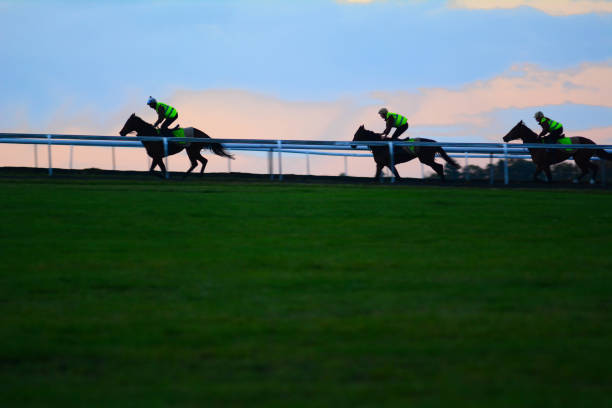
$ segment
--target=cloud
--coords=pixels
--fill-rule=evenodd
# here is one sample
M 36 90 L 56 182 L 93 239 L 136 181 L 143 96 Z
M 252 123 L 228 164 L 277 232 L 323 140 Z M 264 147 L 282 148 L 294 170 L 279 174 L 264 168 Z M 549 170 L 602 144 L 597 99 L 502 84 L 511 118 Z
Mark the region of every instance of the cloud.
M 295 102 L 285 100 L 268 95 L 241 90 L 219 90 L 198 91 L 182 90 L 176 92 L 170 97 L 170 102 L 179 108 L 182 123 L 200 127 L 213 137 L 243 139 L 247 138 L 309 140 L 317 139 L 338 140 L 350 140 L 358 125 L 354 119 L 366 116 L 367 108 L 361 106 L 355 98 L 343 98 L 332 101 Z
M 612 13 L 612 1 L 608 0 L 447 0 L 447 6 L 451 8 L 462 9 L 479 9 L 483 10 L 504 9 L 512 9 L 520 7 L 530 7 L 551 15 L 562 16 L 598 13 Z M 383 2 L 388 0 L 336 0 L 337 3 L 350 4 L 368 4 L 378 2 Z M 397 2 L 406 3 L 415 3 L 420 0 L 397 0 Z
M 612 63 L 594 64 L 590 63 L 571 69 L 554 71 L 546 70 L 534 65 L 516 65 L 507 72 L 487 80 L 474 82 L 457 89 L 433 88 L 423 89 L 417 92 L 406 91 L 398 92 L 373 92 L 372 97 L 379 99 L 390 108 L 407 113 L 412 123 L 425 126 L 449 126 L 460 125 L 470 127 L 474 130 L 494 126 L 492 113 L 508 109 L 522 109 L 526 108 L 541 109 L 546 106 L 570 104 L 612 107 L 612 100 L 609 96 L 612 92 Z
M 612 13 L 612 2 L 608 0 L 494 0 L 449 0 L 448 5 L 453 8 L 480 9 L 511 9 L 526 6 L 536 9 L 551 15 L 560 16 L 595 13 Z
M 607 127 L 603 127 L 587 129 L 579 130 L 573 132 L 572 136 L 576 135 L 582 136 L 590 139 L 597 142 L 599 144 L 612 144 L 612 126 Z
M 393 92 L 377 91 L 367 95 L 353 95 L 327 101 L 290 101 L 270 95 L 243 90 L 221 89 L 193 91 L 177 90 L 163 101 L 178 108 L 180 125 L 198 127 L 214 138 L 320 140 L 351 140 L 356 128 L 362 124 L 375 131 L 381 131 L 384 125 L 376 112 L 382 105 L 407 116 L 411 126 L 407 133 L 410 137 L 423 136 L 443 141 L 485 141 L 491 135 L 506 134 L 508 122 L 498 121 L 501 116 L 515 122 L 521 119 L 529 119 L 536 110 L 546 111 L 555 105 L 612 108 L 612 62 L 583 64 L 567 70 L 547 70 L 535 65 L 517 65 L 495 77 L 465 84 L 457 88 L 429 88 Z M 94 107 L 81 106 L 67 98 L 47 121 L 33 123 L 26 107 L 21 108 L 9 131 L 114 135 L 132 112 L 152 123 L 156 115 L 135 96 L 104 116 Z M 102 148 L 75 148 L 75 167 L 96 167 L 111 168 L 110 153 Z M 232 171 L 267 173 L 267 155 L 239 152 L 237 160 L 231 163 Z M 588 121 L 575 124 L 573 134 L 580 134 L 601 143 L 612 143 L 612 117 L 609 122 L 602 121 L 597 128 L 589 127 Z M 32 148 L 4 145 L 0 152 L 0 161 L 5 165 L 33 165 Z M 345 171 L 343 158 L 310 156 L 311 174 L 337 175 Z M 141 149 L 128 149 L 117 154 L 117 167 L 123 169 L 145 169 L 146 155 Z M 349 175 L 373 176 L 373 161 L 368 158 L 349 158 Z M 301 174 L 306 173 L 306 157 L 297 155 L 284 155 L 283 168 L 285 172 Z M 210 161 L 207 171 L 227 171 L 228 161 L 204 152 Z M 189 167 L 185 154 L 170 158 L 171 170 L 183 170 Z M 68 168 L 67 149 L 55 148 L 54 164 Z M 400 166 L 400 174 L 420 177 L 420 168 L 417 162 Z M 528 118 L 517 117 L 517 109 L 530 112 Z M 39 152 L 42 166 L 46 155 Z

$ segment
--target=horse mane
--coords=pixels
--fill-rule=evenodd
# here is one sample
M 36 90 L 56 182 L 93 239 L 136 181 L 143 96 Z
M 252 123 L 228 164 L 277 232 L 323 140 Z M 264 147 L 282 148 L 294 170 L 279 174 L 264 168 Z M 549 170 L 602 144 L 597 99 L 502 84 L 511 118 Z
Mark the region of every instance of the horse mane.
M 357 131 L 356 134 L 366 135 L 366 139 L 360 139 L 363 140 L 372 141 L 376 141 L 381 140 L 381 138 L 379 134 L 375 132 L 366 129 L 362 124 Z
M 524 129 L 528 130 L 534 137 L 537 137 L 539 135 L 531 129 L 525 124 L 523 120 L 521 120 L 517 125 Z
M 135 114 L 133 114 L 133 118 L 138 121 L 141 125 L 149 127 L 153 129 L 154 129 L 153 125 L 147 122 Z

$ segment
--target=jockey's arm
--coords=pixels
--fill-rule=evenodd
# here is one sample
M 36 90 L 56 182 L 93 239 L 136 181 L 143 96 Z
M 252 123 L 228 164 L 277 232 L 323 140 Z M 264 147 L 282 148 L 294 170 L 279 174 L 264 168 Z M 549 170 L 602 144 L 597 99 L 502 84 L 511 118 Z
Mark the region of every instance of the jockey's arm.
M 164 120 L 164 113 L 160 112 L 158 112 L 158 118 L 156 122 L 155 122 L 153 126 L 156 127 Z
M 547 134 L 549 131 L 550 130 L 549 125 L 546 120 L 544 122 L 540 124 L 542 126 L 542 130 L 539 135 L 539 137 L 541 137 Z
M 381 136 L 384 137 L 388 136 L 388 135 L 393 127 L 393 125 L 394 119 L 391 117 L 386 120 L 386 126 L 385 130 L 381 133 Z

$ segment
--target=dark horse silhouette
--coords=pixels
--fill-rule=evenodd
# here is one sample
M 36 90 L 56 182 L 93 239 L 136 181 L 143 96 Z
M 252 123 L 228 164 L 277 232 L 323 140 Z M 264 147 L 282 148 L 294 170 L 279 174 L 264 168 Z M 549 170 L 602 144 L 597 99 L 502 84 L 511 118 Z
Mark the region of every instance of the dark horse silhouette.
M 456 167 L 460 167 L 441 147 L 435 146 L 418 146 L 410 147 L 394 146 L 394 164 L 407 162 L 415 158 L 419 159 L 421 163 L 426 164 L 432 168 L 440 177 L 443 181 L 445 179 L 443 165 L 435 162 L 435 154 L 439 153 L 444 160 Z M 386 146 L 369 146 L 372 152 L 376 163 L 376 170 L 375 179 L 379 178 L 382 170 L 386 166 L 392 171 L 396 178 L 400 178 L 399 174 L 395 166 L 391 166 L 389 148 Z M 366 129 L 361 125 L 356 132 L 352 141 L 382 141 L 380 134 L 371 131 Z M 435 143 L 435 140 L 420 138 L 415 138 L 410 141 L 427 142 L 431 142 Z
M 612 160 L 612 155 L 601 149 L 558 149 L 528 148 L 533 162 L 537 166 L 534 175 L 534 180 L 538 180 L 538 175 L 544 170 L 548 182 L 552 181 L 550 165 L 562 162 L 572 157 L 574 158 L 576 165 L 581 169 L 581 174 L 573 180 L 576 184 L 592 169 L 592 173 L 590 183 L 594 184 L 599 167 L 589 160 L 594 155 L 602 159 L 608 160 Z M 523 143 L 541 143 L 539 136 L 523 123 L 521 120 L 508 134 L 503 137 L 504 142 L 508 142 L 513 140 L 522 139 Z M 579 136 L 574 137 L 570 137 L 571 143 L 584 145 L 595 144 L 592 140 Z
M 190 144 L 180 143 L 168 143 L 167 150 L 167 155 L 173 155 L 185 149 L 191 163 L 191 167 L 186 172 L 183 177 L 184 178 L 196 167 L 199 161 L 202 165 L 200 175 L 202 176 L 208 160 L 202 156 L 200 152 L 202 148 L 207 148 L 213 151 L 216 155 L 233 159 L 233 155 L 226 152 L 221 144 L 217 143 L 204 143 L 194 142 Z M 159 134 L 158 130 L 133 113 L 126 122 L 124 126 L 118 134 L 125 137 L 128 133 L 136 131 L 137 136 L 154 136 Z M 159 166 L 162 174 L 166 173 L 166 169 L 162 159 L 166 156 L 163 143 L 162 141 L 140 141 L 146 150 L 148 155 L 152 158 L 152 163 L 149 171 L 152 175 L 156 166 Z M 208 135 L 196 128 L 182 128 L 186 137 L 201 138 L 211 139 Z M 181 128 L 170 129 L 175 132 Z

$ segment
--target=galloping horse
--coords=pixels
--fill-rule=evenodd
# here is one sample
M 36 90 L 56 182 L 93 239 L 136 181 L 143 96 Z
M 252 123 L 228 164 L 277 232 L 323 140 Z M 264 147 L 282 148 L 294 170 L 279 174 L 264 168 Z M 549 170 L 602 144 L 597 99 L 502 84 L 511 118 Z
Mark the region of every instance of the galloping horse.
M 552 181 L 550 165 L 562 162 L 572 157 L 574 158 L 576 165 L 580 168 L 581 174 L 572 181 L 577 184 L 591 169 L 592 173 L 590 183 L 594 184 L 599 167 L 589 160 L 594 155 L 602 159 L 608 160 L 612 160 L 612 155 L 601 149 L 570 149 L 571 145 L 567 144 L 568 149 L 552 149 L 534 148 L 528 148 L 533 162 L 537 167 L 533 177 L 536 181 L 539 174 L 544 171 L 547 177 L 548 182 Z M 523 123 L 521 120 L 508 134 L 503 137 L 503 142 L 508 142 L 513 140 L 522 139 L 523 143 L 541 143 L 539 136 Z M 569 138 L 572 144 L 588 145 L 595 144 L 591 139 L 579 136 Z
M 185 143 L 168 143 L 167 150 L 167 155 L 173 155 L 185 149 L 191 162 L 191 166 L 183 176 L 184 179 L 197 165 L 199 160 L 202 164 L 200 175 L 202 176 L 208 160 L 201 155 L 200 150 L 206 148 L 212 150 L 216 155 L 233 159 L 233 155 L 226 152 L 221 144 L 217 143 L 206 143 L 194 142 L 186 146 Z M 158 130 L 152 125 L 146 122 L 133 113 L 126 122 L 124 126 L 118 134 L 125 137 L 128 133 L 136 131 L 137 136 L 150 136 L 159 135 Z M 159 165 L 162 175 L 167 171 L 162 160 L 166 155 L 162 141 L 140 141 L 146 150 L 148 155 L 152 158 L 152 163 L 149 172 L 154 175 L 154 168 Z M 195 138 L 202 138 L 211 139 L 208 135 L 196 128 L 189 127 L 171 129 L 172 133 L 182 132 L 186 137 Z
M 460 167 L 441 147 L 435 146 L 413 146 L 409 147 L 397 146 L 393 146 L 394 164 L 407 162 L 415 158 L 419 159 L 421 163 L 426 164 L 432 168 L 440 177 L 444 182 L 445 178 L 443 165 L 435 162 L 435 154 L 438 153 L 450 164 L 456 167 Z M 391 165 L 389 148 L 386 146 L 370 146 L 376 165 L 376 170 L 375 179 L 379 178 L 382 170 L 386 166 L 392 171 L 396 178 L 400 178 L 399 174 L 394 165 Z M 361 125 L 356 132 L 352 141 L 382 141 L 380 134 L 371 131 L 366 129 Z M 435 140 L 420 138 L 416 138 L 409 141 L 426 142 L 435 142 Z

